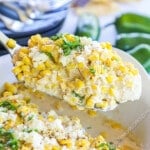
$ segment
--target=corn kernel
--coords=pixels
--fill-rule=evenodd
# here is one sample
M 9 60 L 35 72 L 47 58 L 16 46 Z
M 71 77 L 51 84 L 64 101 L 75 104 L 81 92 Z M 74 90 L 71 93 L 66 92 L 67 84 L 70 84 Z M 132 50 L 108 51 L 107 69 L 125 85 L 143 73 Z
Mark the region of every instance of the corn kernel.
M 75 82 L 75 87 L 78 89 L 82 88 L 83 86 L 84 88 L 84 82 L 79 79 L 76 79 Z
M 61 46 L 63 43 L 63 39 L 57 39 L 55 42 L 56 45 Z
M 62 106 L 60 102 L 56 102 L 55 104 L 55 108 L 58 110 L 59 110 L 63 107 Z
M 24 77 L 22 73 L 19 73 L 17 76 L 17 78 L 19 81 L 23 81 Z
M 133 75 L 138 75 L 139 71 L 137 69 L 133 69 L 130 71 L 132 74 Z
M 66 34 L 65 37 L 68 41 L 73 42 L 75 41 L 75 36 L 74 36 L 70 34 Z
M 24 56 L 26 57 L 23 57 L 22 62 L 23 60 L 23 63 L 27 65 L 31 65 L 31 60 L 28 56 Z
M 78 62 L 78 67 L 79 69 L 83 69 L 84 68 L 84 64 L 80 62 L 79 64 Z
M 108 83 L 112 83 L 113 81 L 113 76 L 110 75 L 106 77 L 106 79 Z
M 8 120 L 5 124 L 5 129 L 9 129 L 13 127 L 15 123 L 14 121 L 10 120 Z
M 74 89 L 74 83 L 72 82 L 67 82 L 67 86 L 71 89 Z
M 34 76 L 38 74 L 40 72 L 38 71 L 34 68 L 31 68 L 30 72 L 32 72 L 30 73 L 34 75 Z
M 112 55 L 111 59 L 112 61 L 117 60 L 119 61 L 120 59 L 120 57 L 116 55 Z
M 93 108 L 94 106 L 94 101 L 92 96 L 90 97 L 86 100 L 86 107 L 89 108 Z
M 6 82 L 4 85 L 5 90 L 6 90 L 14 94 L 17 92 L 17 88 L 12 84 Z
M 55 49 L 56 50 L 52 52 L 52 56 L 53 56 L 55 62 L 58 62 L 59 58 L 59 54 L 57 50 Z
M 97 115 L 97 112 L 93 110 L 88 110 L 87 112 L 89 116 L 94 117 Z
M 97 86 L 93 84 L 92 87 L 93 90 L 97 90 Z
M 23 58 L 28 55 L 26 54 L 21 51 L 20 52 L 19 50 L 18 55 L 20 58 Z
M 26 47 L 22 47 L 19 51 L 23 52 L 25 54 L 29 54 L 29 49 Z
M 89 147 L 90 144 L 88 140 L 86 139 L 78 139 L 76 142 L 77 147 L 79 148 L 80 147 L 85 148 Z
M 30 70 L 30 66 L 26 65 L 22 65 L 24 66 L 21 66 L 22 71 L 24 71 L 25 73 L 25 71 L 29 72 Z
M 112 50 L 112 46 L 110 42 L 106 42 L 106 47 L 108 50 Z
M 27 77 L 31 75 L 30 71 L 24 71 L 23 74 L 23 76 Z
M 52 122 L 56 119 L 52 116 L 49 116 L 48 119 L 49 122 Z
M 99 45 L 103 46 L 101 47 L 108 50 L 112 50 L 112 46 L 111 43 L 107 42 L 103 42 Z
M 41 39 L 41 35 L 39 34 L 38 34 L 31 36 L 31 38 L 30 39 L 35 42 L 42 40 Z
M 109 68 L 111 66 L 112 62 L 112 60 L 108 59 L 106 60 L 105 61 L 105 66 L 106 64 Z
M 122 73 L 126 73 L 127 72 L 127 68 L 125 66 L 121 65 L 118 67 L 118 70 L 122 72 Z
M 105 139 L 100 135 L 94 140 L 95 146 L 95 148 L 98 148 L 101 143 L 105 143 Z M 110 150 L 108 149 L 110 148 L 107 149 L 107 146 L 105 150 Z
M 99 60 L 99 53 L 94 51 L 88 58 L 90 61 L 95 61 Z
M 101 103 L 96 103 L 95 106 L 96 108 L 100 108 L 105 109 L 108 105 L 108 101 L 104 100 L 106 101 L 102 101 Z
M 46 67 L 44 63 L 42 63 L 38 65 L 36 69 L 39 71 L 44 70 L 45 70 Z
M 81 73 L 84 78 L 90 77 L 88 76 L 91 74 L 88 69 L 87 70 L 86 68 L 82 70 Z
M 110 89 L 109 87 L 109 94 L 112 96 L 116 95 L 115 94 L 115 90 L 112 86 Z
M 63 139 L 58 141 L 60 145 L 67 145 L 65 146 L 69 147 L 73 144 L 72 143 L 71 139 Z
M 108 92 L 108 88 L 106 86 L 102 86 L 101 89 L 102 93 L 107 94 Z
M 57 75 L 57 80 L 58 82 L 62 82 L 63 80 L 63 78 L 59 75 Z
M 52 52 L 54 49 L 54 45 L 42 45 L 40 48 L 41 51 L 46 52 Z
M 15 67 L 13 68 L 13 72 L 16 76 L 17 75 L 22 71 L 20 67 Z
M 50 40 L 51 42 L 50 38 L 46 37 L 42 37 L 38 42 L 38 44 L 39 50 L 42 45 L 46 45 L 50 44 Z
M 49 70 L 42 70 L 44 71 L 40 71 L 40 75 L 43 76 L 50 75 L 51 73 L 51 71 Z
M 53 65 L 51 61 L 49 60 L 48 60 L 44 63 L 46 67 L 47 68 L 51 68 L 52 64 Z
M 3 93 L 3 95 L 4 97 L 11 96 L 14 94 L 11 92 L 7 91 Z
M 16 45 L 16 41 L 12 39 L 9 39 L 6 44 L 8 47 L 12 49 L 15 48 Z
M 32 144 L 27 144 L 25 143 L 21 148 L 20 150 L 30 150 L 32 146 L 30 145 Z
M 52 150 L 60 150 L 62 149 L 58 146 L 52 146 Z
M 115 120 L 108 119 L 104 121 L 114 129 L 122 129 L 123 128 L 121 124 L 114 121 Z
M 103 131 L 103 132 L 100 133 L 101 136 L 105 138 L 108 138 L 108 133 Z

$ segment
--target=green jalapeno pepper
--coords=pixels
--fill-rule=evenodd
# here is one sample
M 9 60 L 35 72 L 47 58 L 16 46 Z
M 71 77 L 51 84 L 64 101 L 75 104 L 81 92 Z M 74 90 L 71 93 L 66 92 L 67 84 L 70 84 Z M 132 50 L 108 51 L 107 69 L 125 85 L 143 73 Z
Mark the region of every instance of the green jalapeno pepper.
M 130 13 L 126 13 L 124 14 L 123 14 L 115 20 L 115 25 L 118 33 L 124 33 L 137 32 L 150 33 L 150 18 L 146 16 L 139 15 L 139 14 Z
M 78 20 L 77 27 L 75 34 L 79 36 L 83 36 L 90 37 L 94 40 L 98 40 L 99 39 L 100 31 L 100 27 L 98 17 L 92 14 L 88 13 L 81 15 Z
M 144 67 L 147 71 L 149 74 L 150 72 L 150 45 L 145 44 L 141 44 L 137 46 L 136 47 L 129 51 L 128 50 L 129 54 L 130 54 L 138 60 Z
M 126 51 L 133 48 L 138 45 L 141 44 L 149 44 L 150 46 L 150 34 L 140 33 L 129 33 L 125 34 L 127 33 L 121 33 L 123 34 L 119 34 L 117 37 L 116 43 L 116 47 L 125 51 Z

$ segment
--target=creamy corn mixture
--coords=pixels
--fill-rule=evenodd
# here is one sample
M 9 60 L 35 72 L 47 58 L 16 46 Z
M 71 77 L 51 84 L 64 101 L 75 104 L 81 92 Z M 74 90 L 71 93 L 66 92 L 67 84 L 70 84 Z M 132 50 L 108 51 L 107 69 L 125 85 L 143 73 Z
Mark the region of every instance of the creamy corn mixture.
M 117 150 L 112 143 L 107 143 L 104 138 L 100 134 L 98 137 L 94 138 L 87 134 L 85 130 L 80 123 L 80 121 L 77 117 L 59 116 L 55 111 L 51 110 L 47 113 L 39 112 L 38 107 L 34 104 L 30 103 L 23 95 L 17 93 L 17 88 L 14 84 L 5 83 L 5 89 L 2 94 L 0 98 L 0 149 L 3 150 Z
M 138 71 L 131 63 L 125 62 L 121 59 L 119 55 L 114 51 L 110 43 L 106 42 L 104 43 L 100 43 L 93 41 L 89 38 L 84 37 L 80 37 L 69 34 L 62 34 L 64 35 L 54 36 L 50 38 L 46 37 L 42 37 L 39 35 L 35 35 L 30 38 L 28 42 L 28 47 L 22 47 L 15 56 L 14 66 L 13 71 L 17 77 L 19 81 L 25 82 L 25 85 L 37 90 L 44 92 L 50 95 L 64 100 L 70 104 L 78 106 L 79 109 L 85 109 L 83 108 L 93 109 L 110 110 L 115 108 L 119 104 L 130 100 L 131 101 L 139 99 L 141 92 L 141 78 Z

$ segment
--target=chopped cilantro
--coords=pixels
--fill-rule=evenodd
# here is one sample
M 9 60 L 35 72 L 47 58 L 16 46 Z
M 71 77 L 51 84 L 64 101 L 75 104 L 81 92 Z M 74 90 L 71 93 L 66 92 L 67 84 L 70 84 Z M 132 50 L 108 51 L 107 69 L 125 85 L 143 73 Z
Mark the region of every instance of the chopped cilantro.
M 0 150 L 10 149 L 11 150 L 18 150 L 19 142 L 15 137 L 12 130 L 5 130 L 4 128 L 0 128 Z
M 36 129 L 32 129 L 26 128 L 28 129 L 23 129 L 23 133 L 24 132 L 30 133 L 34 131 L 34 132 L 38 132 L 38 130 Z
M 82 96 L 74 91 L 72 91 L 72 93 L 75 97 L 79 98 L 80 102 L 83 102 L 83 100 L 85 97 L 86 96 Z
M 64 36 L 68 34 L 62 34 L 60 35 L 52 36 L 51 39 L 55 41 L 59 39 L 62 39 L 63 42 L 62 43 L 60 46 L 63 50 L 63 54 L 66 56 L 68 56 L 71 52 L 73 50 L 79 50 L 77 49 L 82 47 L 82 46 L 80 42 L 80 38 L 77 36 L 73 36 L 74 40 L 72 41 L 70 41 Z
M 56 34 L 58 35 L 51 36 L 50 39 L 52 39 L 54 41 L 58 39 L 63 35 L 61 34 Z
M 27 120 L 29 121 L 33 119 L 34 115 L 32 115 L 28 117 Z
M 51 53 L 49 52 L 42 52 L 45 53 L 54 63 L 55 61 L 55 60 Z
M 9 110 L 16 110 L 16 107 L 14 105 L 7 101 L 4 101 L 0 103 L 0 107 L 4 107 L 8 109 Z
M 94 76 L 95 74 L 96 70 L 95 72 L 94 68 L 89 68 L 89 70 Z
M 80 40 L 79 37 L 75 36 L 74 37 L 74 41 L 69 41 L 64 37 L 66 36 L 62 36 L 63 41 L 62 48 L 65 56 L 68 56 L 74 48 L 75 49 L 76 49 L 81 46 Z
M 116 148 L 112 142 L 108 143 L 102 143 L 96 147 L 99 148 L 101 150 L 105 150 L 107 148 L 109 150 L 116 150 Z

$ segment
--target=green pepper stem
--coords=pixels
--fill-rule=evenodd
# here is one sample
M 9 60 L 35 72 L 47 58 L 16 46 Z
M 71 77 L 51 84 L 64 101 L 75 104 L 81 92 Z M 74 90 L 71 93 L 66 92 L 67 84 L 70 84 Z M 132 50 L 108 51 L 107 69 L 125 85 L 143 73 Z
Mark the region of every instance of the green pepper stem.
M 114 25 L 114 22 L 111 22 L 107 24 L 102 27 L 102 29 L 104 29 L 112 25 Z

